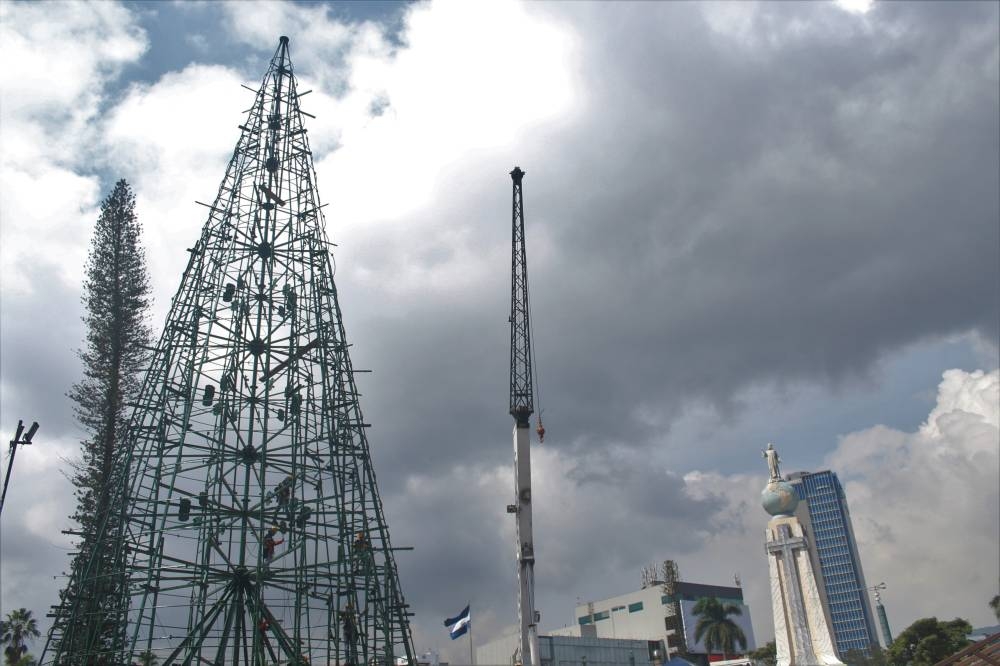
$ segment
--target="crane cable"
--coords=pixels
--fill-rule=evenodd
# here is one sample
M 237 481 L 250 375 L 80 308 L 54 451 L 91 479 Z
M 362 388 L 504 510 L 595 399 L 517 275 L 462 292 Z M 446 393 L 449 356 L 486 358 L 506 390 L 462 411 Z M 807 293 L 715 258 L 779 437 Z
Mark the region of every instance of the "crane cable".
M 532 319 L 530 313 L 530 304 L 531 300 L 530 291 L 530 283 L 526 282 L 525 286 L 527 299 L 526 309 L 528 316 L 528 322 L 530 346 L 530 351 L 532 359 L 532 378 L 535 401 L 538 408 L 538 413 L 536 417 L 536 432 L 538 436 L 540 445 L 544 440 L 545 430 L 542 419 L 542 415 L 543 411 L 541 406 L 540 391 L 540 386 L 537 357 L 535 345 L 535 337 Z

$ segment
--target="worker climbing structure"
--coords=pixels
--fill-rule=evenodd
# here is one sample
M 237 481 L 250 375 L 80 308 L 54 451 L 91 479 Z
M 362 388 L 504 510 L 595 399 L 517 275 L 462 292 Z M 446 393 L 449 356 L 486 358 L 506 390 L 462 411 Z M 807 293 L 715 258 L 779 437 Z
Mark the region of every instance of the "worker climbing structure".
M 120 476 L 98 539 L 106 557 L 75 573 L 71 588 L 83 592 L 53 609 L 54 622 L 42 664 L 147 664 L 152 653 L 160 666 L 180 664 L 332 664 L 393 666 L 401 657 L 415 664 L 408 618 L 376 482 L 334 280 L 334 271 L 302 109 L 286 38 L 282 37 L 252 106 L 199 240 L 195 243 L 133 411 Z

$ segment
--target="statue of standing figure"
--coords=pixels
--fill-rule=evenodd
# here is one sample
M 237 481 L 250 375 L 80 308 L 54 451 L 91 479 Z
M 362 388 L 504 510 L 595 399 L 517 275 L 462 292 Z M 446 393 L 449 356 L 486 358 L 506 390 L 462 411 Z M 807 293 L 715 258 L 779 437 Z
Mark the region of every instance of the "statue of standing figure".
M 768 443 L 767 449 L 762 450 L 762 457 L 766 458 L 770 474 L 770 481 L 782 480 L 779 467 L 780 459 L 777 452 L 774 448 L 772 443 Z

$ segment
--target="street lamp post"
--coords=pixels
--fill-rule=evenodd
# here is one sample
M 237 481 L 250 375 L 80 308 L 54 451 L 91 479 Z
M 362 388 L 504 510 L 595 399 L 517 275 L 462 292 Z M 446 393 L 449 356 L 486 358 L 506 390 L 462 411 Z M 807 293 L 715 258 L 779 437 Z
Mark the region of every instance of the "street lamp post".
M 12 467 L 18 444 L 28 445 L 32 443 L 32 439 L 39 427 L 38 422 L 33 422 L 25 434 L 23 421 L 19 420 L 15 436 L 10 442 L 10 450 L 7 469 L 5 475 L 3 490 L 0 496 L 0 512 L 1 514 L 9 485 Z
M 868 589 L 874 592 L 876 604 L 876 611 L 879 618 L 880 628 L 882 632 L 884 641 L 887 649 L 891 645 L 893 640 L 887 618 L 886 611 L 881 599 L 880 591 L 886 589 L 886 584 L 882 582 Z

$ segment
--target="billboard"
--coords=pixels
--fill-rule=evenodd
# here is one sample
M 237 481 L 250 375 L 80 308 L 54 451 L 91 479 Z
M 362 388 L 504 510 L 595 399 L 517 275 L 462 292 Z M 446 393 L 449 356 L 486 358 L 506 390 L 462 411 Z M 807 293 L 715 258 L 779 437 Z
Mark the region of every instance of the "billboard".
M 697 602 L 692 600 L 680 600 L 681 614 L 687 648 L 690 653 L 707 654 L 703 641 L 695 642 L 695 630 L 699 617 L 693 614 L 693 609 Z M 731 603 L 736 606 L 743 612 L 739 615 L 730 615 L 729 619 L 741 628 L 747 640 L 746 651 L 751 651 L 756 649 L 749 606 L 743 604 L 719 600 L 726 604 Z

